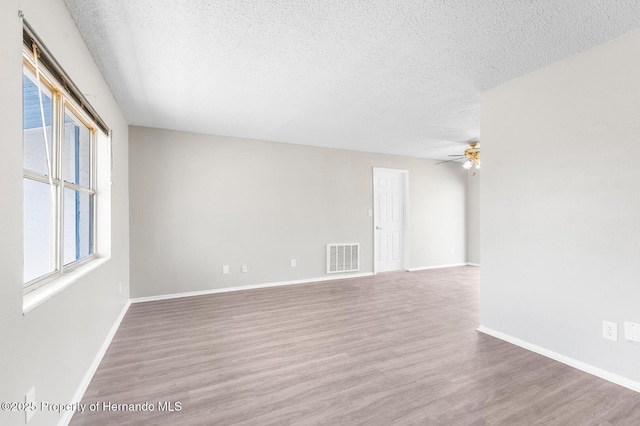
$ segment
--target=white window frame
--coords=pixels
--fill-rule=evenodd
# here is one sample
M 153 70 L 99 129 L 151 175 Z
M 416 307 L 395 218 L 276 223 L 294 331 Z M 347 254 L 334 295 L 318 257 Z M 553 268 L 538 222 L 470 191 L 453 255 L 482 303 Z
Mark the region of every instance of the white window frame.
M 75 269 L 97 258 L 96 250 L 97 246 L 97 214 L 99 198 L 96 191 L 97 173 L 96 146 L 98 126 L 68 94 L 61 83 L 49 73 L 47 69 L 35 60 L 32 52 L 25 47 L 23 51 L 23 76 L 27 68 L 35 75 L 37 65 L 39 72 L 41 85 L 51 91 L 52 95 L 51 168 L 51 177 L 23 168 L 23 178 L 47 184 L 53 183 L 55 190 L 55 195 L 53 205 L 53 234 L 52 242 L 54 270 L 44 275 L 23 284 L 24 294 L 31 292 Z M 68 264 L 64 265 L 64 196 L 65 188 L 88 194 L 92 197 L 91 240 L 91 246 L 89 255 Z M 64 143 L 64 118 L 67 111 L 74 116 L 88 128 L 90 133 L 89 148 L 89 168 L 90 174 L 88 188 L 65 181 L 63 177 Z

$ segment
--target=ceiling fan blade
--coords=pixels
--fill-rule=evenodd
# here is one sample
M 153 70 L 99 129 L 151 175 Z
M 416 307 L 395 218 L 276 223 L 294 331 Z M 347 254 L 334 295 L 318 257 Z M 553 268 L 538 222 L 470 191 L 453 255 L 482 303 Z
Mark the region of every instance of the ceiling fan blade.
M 435 164 L 436 165 L 442 164 L 445 163 L 452 162 L 458 160 L 462 158 L 465 158 L 465 156 L 458 156 L 460 157 L 449 160 L 442 161 Z

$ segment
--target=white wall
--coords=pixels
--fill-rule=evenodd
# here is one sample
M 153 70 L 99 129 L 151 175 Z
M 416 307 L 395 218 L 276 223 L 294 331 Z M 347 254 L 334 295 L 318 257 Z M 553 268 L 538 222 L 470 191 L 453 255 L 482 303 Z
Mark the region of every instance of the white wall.
M 383 167 L 409 170 L 411 238 L 411 267 L 416 268 L 465 262 L 465 215 L 466 173 L 459 165 L 446 164 L 435 166 L 433 160 L 428 160 L 188 133 L 138 127 L 130 127 L 130 136 L 132 297 L 142 297 L 229 287 L 325 277 L 325 244 L 336 242 L 361 242 L 361 272 L 373 272 L 373 229 L 368 210 L 372 208 L 372 167 Z M 223 264 L 231 265 L 231 274 L 222 275 Z M 297 259 L 297 268 L 290 268 L 291 258 Z M 248 265 L 248 273 L 241 273 L 242 264 Z
M 481 174 L 480 170 L 470 170 L 468 173 L 467 198 L 467 204 L 466 208 L 467 220 L 466 246 L 467 250 L 467 262 L 476 265 L 480 265 L 481 255 L 481 228 L 480 211 L 481 205 L 480 188 Z
M 61 0 L 7 0 L 0 2 L 0 88 L 3 108 L 0 120 L 0 192 L 3 201 L 0 205 L 0 271 L 0 331 L 2 338 L 0 357 L 0 401 L 24 401 L 24 394 L 35 385 L 37 401 L 69 403 L 119 314 L 127 302 L 129 275 L 128 222 L 128 165 L 127 161 L 128 127 L 76 29 Z M 83 92 L 92 94 L 91 103 L 113 129 L 114 165 L 111 218 L 112 222 L 111 257 L 109 261 L 42 305 L 23 315 L 22 272 L 22 23 L 18 16 L 18 9 L 23 10 L 27 19 Z M 29 425 L 52 425 L 58 422 L 62 415 L 55 413 L 37 412 Z M 24 413 L 0 412 L 0 425 L 24 425 Z M 121 282 L 124 290 L 118 293 Z
M 617 343 L 601 338 L 603 320 L 616 321 L 621 327 L 624 320 L 640 322 L 640 166 L 640 32 L 636 32 L 492 89 L 483 94 L 481 118 L 483 142 L 482 197 L 482 266 L 481 325 L 640 383 L 640 345 L 626 342 L 622 337 Z

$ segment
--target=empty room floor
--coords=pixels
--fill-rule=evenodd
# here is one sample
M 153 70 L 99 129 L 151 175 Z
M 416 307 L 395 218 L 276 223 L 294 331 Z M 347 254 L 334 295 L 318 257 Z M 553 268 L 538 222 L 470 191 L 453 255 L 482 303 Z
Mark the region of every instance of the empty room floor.
M 154 411 L 99 410 L 74 414 L 71 425 L 511 425 L 640 425 L 640 394 L 478 332 L 480 268 L 470 266 L 414 272 L 394 272 L 363 278 L 234 292 L 135 304 L 131 306 L 82 400 L 87 404 L 152 404 Z

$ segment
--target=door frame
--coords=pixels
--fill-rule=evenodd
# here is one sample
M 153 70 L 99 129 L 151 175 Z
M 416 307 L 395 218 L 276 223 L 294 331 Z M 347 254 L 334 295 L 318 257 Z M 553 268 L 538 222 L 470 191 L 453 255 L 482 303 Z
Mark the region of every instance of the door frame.
M 402 266 L 405 271 L 410 269 L 410 250 L 409 231 L 410 227 L 409 216 L 409 170 L 378 167 L 372 167 L 372 180 L 373 194 L 372 205 L 373 219 L 372 223 L 373 243 L 374 247 L 373 254 L 373 271 L 374 275 L 378 273 L 378 267 L 377 262 L 379 246 L 376 236 L 376 214 L 378 209 L 376 206 L 377 193 L 376 176 L 378 172 L 388 172 L 402 174 L 402 186 L 403 194 L 402 199 L 403 217 L 402 236 L 403 240 L 402 255 Z

